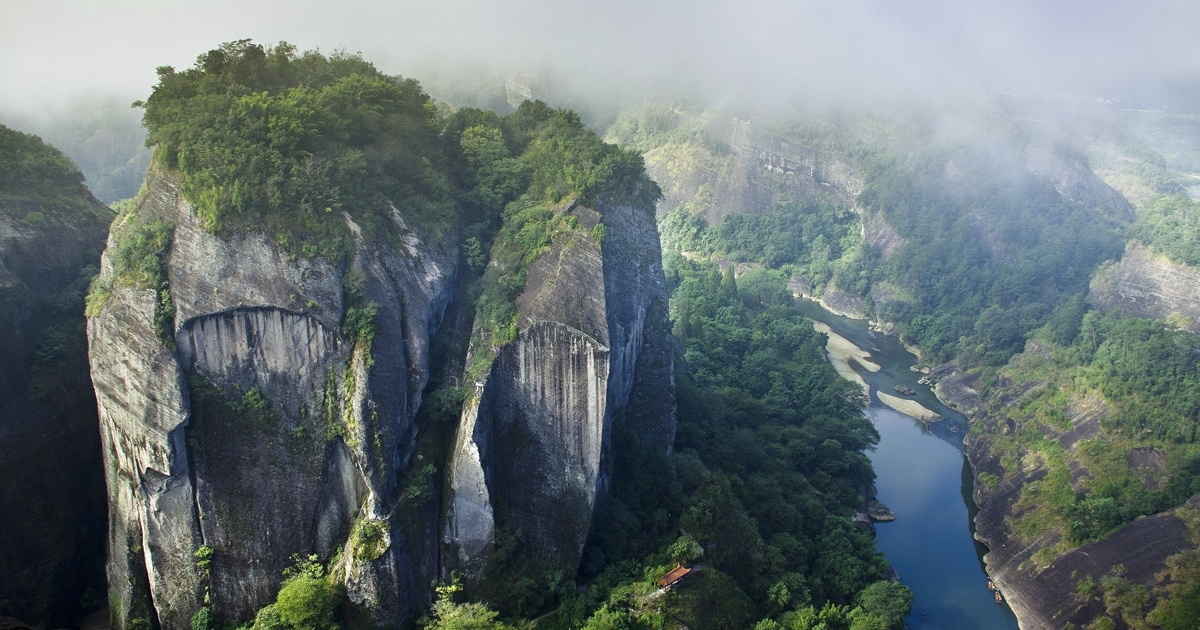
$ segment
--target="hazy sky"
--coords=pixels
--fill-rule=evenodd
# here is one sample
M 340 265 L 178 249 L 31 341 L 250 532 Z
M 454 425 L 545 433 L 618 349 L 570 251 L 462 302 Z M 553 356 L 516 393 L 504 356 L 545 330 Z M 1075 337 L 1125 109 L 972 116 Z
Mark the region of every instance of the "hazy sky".
M 385 72 L 420 77 L 425 68 L 470 65 L 507 71 L 529 69 L 604 89 L 633 93 L 653 87 L 680 86 L 718 97 L 883 102 L 920 95 L 943 99 L 1005 91 L 1103 95 L 1128 85 L 1147 90 L 1163 83 L 1200 82 L 1200 2 L 1189 0 L 723 0 L 670 1 L 430 0 L 419 2 L 284 0 L 0 0 L 0 113 L 52 110 L 75 98 L 135 100 L 147 96 L 155 80 L 155 66 L 191 67 L 197 55 L 228 40 L 248 38 L 267 44 L 285 40 L 303 49 L 360 51 Z

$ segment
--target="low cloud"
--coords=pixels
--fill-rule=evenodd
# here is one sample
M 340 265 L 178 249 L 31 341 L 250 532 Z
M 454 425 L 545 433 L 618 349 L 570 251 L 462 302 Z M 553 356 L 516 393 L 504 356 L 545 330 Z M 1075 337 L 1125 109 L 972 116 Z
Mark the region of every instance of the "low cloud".
M 246 1 L 56 0 L 21 2 L 4 2 L 0 41 L 0 114 L 46 112 L 84 99 L 143 99 L 153 87 L 156 66 L 190 67 L 197 55 L 226 41 L 248 38 L 267 44 L 285 40 L 303 49 L 360 51 L 385 72 L 422 78 L 427 72 L 448 76 L 467 70 L 500 75 L 525 69 L 550 78 L 578 94 L 637 98 L 667 92 L 705 99 L 784 105 L 799 102 L 822 105 L 877 106 L 903 102 L 940 105 L 1007 92 L 1129 97 L 1193 83 L 1200 77 L 1200 3 L 1184 0 L 1014 0 L 986 2 L 951 0 L 732 1 L 728 0 L 584 2 L 580 0 L 515 0 L 499 3 L 465 0 L 413 3 L 295 0 Z

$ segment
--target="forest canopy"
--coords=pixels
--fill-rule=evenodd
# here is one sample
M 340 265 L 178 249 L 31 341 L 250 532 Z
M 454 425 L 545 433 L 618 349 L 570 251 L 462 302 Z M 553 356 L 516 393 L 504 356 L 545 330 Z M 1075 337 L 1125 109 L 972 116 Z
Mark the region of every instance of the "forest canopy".
M 439 234 L 463 219 L 470 223 L 487 217 L 461 215 L 465 211 L 498 213 L 503 206 L 528 192 L 534 202 L 553 202 L 569 198 L 591 203 L 618 191 L 633 198 L 621 200 L 651 206 L 659 191 L 644 175 L 640 154 L 603 143 L 571 112 L 531 102 L 501 121 L 494 113 L 471 109 L 456 114 L 434 103 L 415 80 L 385 75 L 357 54 L 302 52 L 284 42 L 269 48 L 241 39 L 200 55 L 193 68 L 181 71 L 166 66 L 158 68 L 158 83 L 144 104 L 148 146 L 155 147 L 155 164 L 181 172 L 183 192 L 210 231 L 242 231 L 263 226 L 287 249 L 305 256 L 340 256 L 351 249 L 350 219 L 359 226 L 365 239 L 387 239 L 398 232 L 397 218 Z
M 43 202 L 54 204 L 77 203 L 82 197 L 83 176 L 73 162 L 65 155 L 35 135 L 25 133 L 0 125 L 0 195 L 19 200 Z
M 170 67 L 158 67 L 158 83 L 144 105 L 148 145 L 155 147 L 155 163 L 182 173 L 182 189 L 209 230 L 243 230 L 264 224 L 280 243 L 305 255 L 336 255 L 348 250 L 351 237 L 342 212 L 349 212 L 367 235 L 387 236 L 396 230 L 390 211 L 393 204 L 405 215 L 439 226 L 454 221 L 454 194 L 444 172 L 438 121 L 431 101 L 415 80 L 385 76 L 358 55 L 301 53 L 285 42 L 267 49 L 242 39 L 201 55 L 193 68 L 179 72 Z

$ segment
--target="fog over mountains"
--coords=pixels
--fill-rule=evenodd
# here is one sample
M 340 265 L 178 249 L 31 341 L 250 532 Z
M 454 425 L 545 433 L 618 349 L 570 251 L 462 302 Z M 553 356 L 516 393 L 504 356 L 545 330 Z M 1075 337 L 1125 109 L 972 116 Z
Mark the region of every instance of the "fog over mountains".
M 1184 0 L 1008 1 L 996 3 L 963 3 L 950 0 L 814 2 L 702 0 L 698 2 L 560 2 L 531 0 L 497 3 L 468 0 L 434 3 L 281 1 L 190 0 L 165 4 L 145 0 L 24 2 L 0 1 L 0 116 L 50 112 L 81 97 L 132 100 L 145 97 L 155 81 L 154 66 L 168 61 L 178 69 L 190 66 L 197 52 L 220 42 L 249 37 L 261 42 L 288 41 L 303 49 L 360 51 L 386 72 L 425 79 L 429 74 L 530 71 L 591 95 L 635 100 L 651 95 L 686 93 L 713 102 L 741 101 L 785 105 L 798 101 L 819 105 L 893 105 L 904 100 L 943 106 L 1005 92 L 1116 98 L 1149 97 L 1181 87 L 1200 74 L 1200 5 Z

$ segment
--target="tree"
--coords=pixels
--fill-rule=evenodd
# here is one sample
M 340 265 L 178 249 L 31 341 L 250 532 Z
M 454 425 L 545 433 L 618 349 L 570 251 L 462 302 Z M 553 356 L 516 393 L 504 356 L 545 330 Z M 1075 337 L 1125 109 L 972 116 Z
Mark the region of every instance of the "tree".
M 311 567 L 300 571 L 285 581 L 279 592 L 274 608 L 281 622 L 297 630 L 327 630 L 334 625 L 342 593 L 339 587 L 331 582 L 325 575 L 318 564 L 314 571 Z
M 856 604 L 868 615 L 876 617 L 883 624 L 882 628 L 899 628 L 910 611 L 913 601 L 913 594 L 909 588 L 897 582 L 885 581 L 878 581 L 869 585 L 858 594 L 855 599 Z
M 726 295 L 732 297 L 736 297 L 738 293 L 735 271 L 735 264 L 731 262 L 727 267 L 720 282 L 720 290 Z
M 466 603 L 457 603 L 452 600 L 461 590 L 461 585 L 456 582 L 450 585 L 438 586 L 437 591 L 437 599 L 433 605 L 431 622 L 426 625 L 426 630 L 512 630 L 510 626 L 497 620 L 498 613 L 481 603 L 472 602 Z

